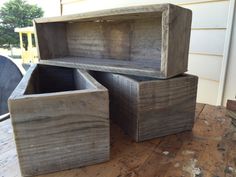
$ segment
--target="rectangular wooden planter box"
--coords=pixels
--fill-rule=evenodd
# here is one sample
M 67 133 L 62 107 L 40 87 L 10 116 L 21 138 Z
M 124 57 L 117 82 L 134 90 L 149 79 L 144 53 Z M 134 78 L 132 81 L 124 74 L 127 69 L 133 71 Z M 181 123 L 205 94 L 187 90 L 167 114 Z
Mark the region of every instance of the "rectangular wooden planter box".
M 22 80 L 9 99 L 9 107 L 14 131 L 15 139 L 21 171 L 23 176 L 31 176 L 93 164 L 109 160 L 110 143 L 109 128 L 109 101 L 107 89 L 101 85 L 86 72 L 76 69 L 42 65 L 35 65 L 30 68 Z
M 110 118 L 121 126 L 122 129 L 136 141 L 141 141 L 172 134 L 192 129 L 194 123 L 196 100 L 198 77 L 191 75 L 184 74 L 184 75 L 166 80 L 160 80 L 142 77 L 128 76 L 117 74 L 97 72 L 90 72 L 94 77 L 109 90 L 110 98 Z
M 70 15 L 57 17 L 35 19 L 35 23 L 37 44 L 39 53 L 40 62 L 45 64 L 63 66 L 93 70 L 127 74 L 131 75 L 148 76 L 158 78 L 169 78 L 187 71 L 190 34 L 192 14 L 190 10 L 170 4 L 154 5 L 129 7 Z

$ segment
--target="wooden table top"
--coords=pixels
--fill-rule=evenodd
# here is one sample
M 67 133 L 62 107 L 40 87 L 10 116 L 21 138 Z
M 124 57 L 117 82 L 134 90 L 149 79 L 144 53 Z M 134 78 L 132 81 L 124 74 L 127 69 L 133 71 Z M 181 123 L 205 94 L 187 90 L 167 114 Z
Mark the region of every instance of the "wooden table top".
M 178 177 L 183 176 L 188 177 L 225 177 L 236 176 L 236 129 L 231 123 L 231 119 L 225 116 L 225 108 L 199 104 L 198 103 L 196 111 L 196 122 L 192 132 L 185 132 L 178 134 L 155 139 L 139 143 L 134 142 L 115 125 L 111 125 L 111 160 L 108 162 L 81 168 L 59 172 L 40 176 L 43 177 L 137 177 Z M 20 173 L 13 136 L 12 126 L 9 119 L 0 123 L 0 177 L 20 177 Z

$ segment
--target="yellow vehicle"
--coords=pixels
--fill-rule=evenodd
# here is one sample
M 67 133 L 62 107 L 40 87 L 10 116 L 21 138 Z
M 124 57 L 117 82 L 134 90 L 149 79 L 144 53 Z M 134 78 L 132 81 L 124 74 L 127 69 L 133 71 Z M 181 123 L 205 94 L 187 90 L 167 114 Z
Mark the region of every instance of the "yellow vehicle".
M 32 40 L 34 36 L 34 28 L 32 27 L 25 27 L 23 28 L 15 28 L 15 32 L 17 32 L 19 33 L 20 41 L 21 54 L 22 62 L 26 64 L 33 63 L 37 63 L 38 61 L 37 49 L 36 48 L 34 44 L 33 46 L 33 40 Z M 23 38 L 24 37 L 28 40 L 23 40 Z

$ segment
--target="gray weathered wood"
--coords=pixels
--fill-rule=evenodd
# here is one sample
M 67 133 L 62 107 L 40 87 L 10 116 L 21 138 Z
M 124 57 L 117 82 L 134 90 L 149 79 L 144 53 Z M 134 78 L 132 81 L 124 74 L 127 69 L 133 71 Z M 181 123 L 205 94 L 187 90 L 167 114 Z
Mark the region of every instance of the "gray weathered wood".
M 30 68 L 22 80 L 9 99 L 9 109 L 11 115 L 17 149 L 21 170 L 23 176 L 31 176 L 53 172 L 103 162 L 109 160 L 110 143 L 109 126 L 109 108 L 108 103 L 109 101 L 107 89 L 94 80 L 87 72 L 75 69 L 65 68 L 53 66 L 39 65 L 35 65 Z
M 232 124 L 236 126 L 236 100 L 227 100 L 226 111 L 226 115 L 227 115 L 232 118 L 231 119 Z
M 176 133 L 192 129 L 194 123 L 194 119 L 196 100 L 197 87 L 198 77 L 186 74 L 181 76 L 165 80 L 160 80 L 148 78 L 131 76 L 100 72 L 90 72 L 101 84 L 108 88 L 110 96 L 110 118 L 120 125 L 124 131 L 137 141 L 141 141 Z
M 189 42 L 191 27 L 191 20 L 192 16 L 191 11 L 171 4 L 162 4 L 160 5 L 154 5 L 130 7 L 78 14 L 58 17 L 36 19 L 34 22 L 37 36 L 37 41 L 40 59 L 42 63 L 61 66 L 74 67 L 98 71 L 104 71 L 134 75 L 145 76 L 149 76 L 159 78 L 169 78 L 187 71 Z

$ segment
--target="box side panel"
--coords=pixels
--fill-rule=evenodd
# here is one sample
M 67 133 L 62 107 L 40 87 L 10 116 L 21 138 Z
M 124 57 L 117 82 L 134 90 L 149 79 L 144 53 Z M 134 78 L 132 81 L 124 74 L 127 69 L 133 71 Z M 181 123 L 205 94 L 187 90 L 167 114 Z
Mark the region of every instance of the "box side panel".
M 110 102 L 110 114 L 111 120 L 112 120 L 120 126 L 125 132 L 126 133 L 134 139 L 136 139 L 137 135 L 136 130 L 137 132 L 137 89 L 138 87 L 136 82 L 131 80 L 124 76 L 116 74 L 108 73 L 93 72 L 92 74 L 95 79 L 99 81 L 102 84 L 109 90 Z
M 156 12 L 161 12 L 165 10 L 168 6 L 170 4 L 157 4 L 153 5 L 149 5 L 135 6 L 118 8 L 95 11 L 70 15 L 65 15 L 56 17 L 42 18 L 35 19 L 36 22 L 39 23 L 55 22 L 78 21 L 87 21 L 106 20 L 111 20 L 111 16 L 113 20 L 123 19 L 127 19 L 127 15 L 132 16 L 132 18 L 136 18 L 140 16 L 142 17 L 145 13 L 145 15 L 149 13 Z
M 88 80 L 84 77 L 81 74 L 76 68 L 74 71 L 74 78 L 75 84 L 77 89 L 95 89 L 96 87 L 92 84 L 90 83 L 92 82 L 88 82 Z
M 86 70 L 78 69 L 74 69 L 74 76 L 75 82 L 78 88 L 80 87 L 88 89 L 96 89 L 94 88 L 102 90 L 107 91 L 107 89 L 93 78 Z M 80 84 L 78 83 L 82 83 L 82 85 Z
M 35 64 L 33 64 L 27 71 L 25 75 L 23 77 L 20 82 L 14 90 L 9 98 L 9 100 L 14 99 L 18 97 L 23 96 L 24 94 L 27 90 L 27 89 L 29 90 L 33 90 L 34 89 L 32 85 L 30 84 L 33 82 L 31 82 L 33 78 L 32 75 L 35 75 L 33 74 L 37 73 L 37 65 Z
M 185 72 L 187 72 L 189 47 L 190 37 L 191 28 L 192 14 L 191 10 L 185 9 L 177 6 L 171 5 L 169 7 L 169 19 L 168 25 L 169 23 L 168 30 L 168 39 L 162 42 L 166 42 L 168 47 L 167 54 L 167 60 L 165 63 L 165 69 L 163 65 L 162 69 L 163 73 L 165 73 L 166 77 L 169 78 Z
M 164 77 L 160 75 L 161 61 L 162 25 L 162 12 L 169 8 L 168 4 L 158 4 L 150 6 L 145 6 L 129 7 L 117 9 L 112 9 L 104 11 L 81 14 L 77 14 L 72 16 L 65 16 L 53 18 L 35 19 L 37 34 L 40 28 L 51 29 L 51 25 L 57 25 L 62 24 L 66 26 L 64 31 L 66 31 L 65 36 L 68 49 L 67 54 L 63 56 L 66 52 L 59 51 L 58 57 L 48 57 L 50 56 L 57 55 L 57 52 L 51 52 L 46 45 L 45 50 L 39 48 L 41 62 L 48 64 L 93 70 L 97 71 L 112 72 L 153 77 Z M 56 37 L 58 40 L 52 46 L 54 46 L 64 42 L 64 36 L 62 42 L 60 40 L 56 30 Z M 47 39 L 42 39 L 38 35 L 39 45 L 40 47 L 40 39 L 44 43 L 48 42 Z M 62 34 L 61 29 L 58 33 Z M 58 30 L 60 28 L 56 27 L 54 28 Z
M 88 165 L 105 161 L 109 159 L 109 148 L 110 143 L 109 130 L 109 118 L 108 95 L 108 91 L 93 91 L 95 92 L 81 93 L 71 93 L 54 96 L 50 95 L 45 97 L 41 96 L 25 99 L 23 98 L 9 101 L 10 110 L 20 165 L 23 176 L 31 176 L 78 167 Z
M 196 102 L 197 84 L 198 78 L 194 76 L 187 75 L 180 77 L 159 81 L 155 81 L 147 82 L 140 84 L 140 89 L 139 112 L 139 141 L 145 140 L 153 138 L 167 135 L 187 130 L 191 130 L 193 126 L 194 122 L 195 110 Z
M 42 59 L 48 59 L 66 56 L 68 55 L 68 50 L 66 32 L 66 24 L 64 23 L 48 23 L 42 24 L 38 23 L 34 23 L 35 28 L 36 32 L 36 38 L 39 58 Z
M 124 20 L 87 22 L 67 23 L 67 40 L 68 44 L 69 52 L 71 56 L 77 56 L 96 59 L 94 62 L 98 61 L 98 64 L 104 61 L 98 59 L 125 60 L 139 63 L 142 65 L 145 61 L 150 63 L 150 66 L 158 64 L 161 57 L 161 17 L 154 17 L 157 15 L 153 13 L 153 17 L 145 17 L 145 15 L 140 19 L 136 19 Z M 109 65 L 113 66 L 112 60 Z

